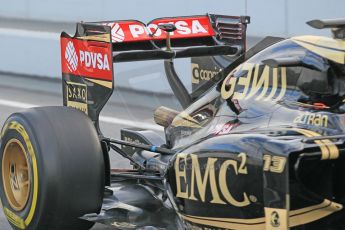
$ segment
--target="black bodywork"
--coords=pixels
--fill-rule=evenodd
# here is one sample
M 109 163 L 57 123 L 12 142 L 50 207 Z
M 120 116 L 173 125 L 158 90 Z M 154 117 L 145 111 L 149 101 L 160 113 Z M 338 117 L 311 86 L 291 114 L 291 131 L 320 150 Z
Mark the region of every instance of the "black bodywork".
M 319 37 L 296 37 L 288 39 L 268 37 L 245 53 L 245 28 L 239 40 L 225 40 L 218 36 L 200 42 L 207 47 L 197 48 L 194 40 L 177 40 L 171 46 L 184 47 L 172 55 L 170 50 L 163 50 L 164 42 L 157 43 L 158 48 L 148 47 L 148 44 L 113 44 L 112 49 L 120 52 L 113 57 L 113 62 L 140 60 L 147 54 L 147 59 L 165 59 L 168 80 L 184 110 L 179 112 L 159 107 L 155 113 L 155 121 L 164 127 L 164 139 L 152 131 L 136 129 L 125 129 L 121 131 L 121 141 L 105 137 L 99 132 L 106 156 L 111 148 L 132 162 L 134 169 L 127 170 L 111 169 L 101 214 L 86 214 L 83 219 L 98 222 L 121 229 L 344 229 L 345 176 L 344 145 L 345 118 L 344 113 L 345 85 L 344 60 L 345 48 L 344 41 Z M 181 56 L 207 56 L 192 58 L 193 93 L 188 95 L 173 69 L 172 58 L 179 58 L 179 51 Z M 92 107 L 91 101 L 104 105 L 112 91 L 104 91 L 104 87 L 94 88 L 89 86 L 89 113 L 97 126 L 98 111 Z M 77 76 L 63 75 L 65 90 L 67 81 L 78 82 L 86 80 Z M 247 25 L 242 17 L 232 17 L 239 26 Z M 210 20 L 216 25 L 220 16 L 210 16 Z M 85 28 L 92 25 L 78 24 L 78 30 Z M 138 53 L 120 54 L 127 49 Z M 104 26 L 103 33 L 109 33 L 109 28 Z

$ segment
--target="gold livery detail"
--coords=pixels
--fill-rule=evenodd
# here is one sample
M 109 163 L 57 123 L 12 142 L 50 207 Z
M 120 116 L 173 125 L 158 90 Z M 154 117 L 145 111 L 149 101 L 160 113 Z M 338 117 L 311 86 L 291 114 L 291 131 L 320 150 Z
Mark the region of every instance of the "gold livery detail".
M 268 66 L 260 66 L 259 64 L 248 63 L 244 63 L 227 76 L 223 82 L 221 89 L 221 95 L 223 99 L 249 99 L 255 96 L 255 100 L 262 100 L 266 101 L 270 100 L 277 101 L 281 100 L 284 96 L 286 92 L 287 86 L 286 71 L 286 67 L 276 68 L 272 68 Z M 235 77 L 236 73 L 241 71 L 242 72 L 247 72 L 243 76 Z M 259 75 L 259 69 L 262 67 L 263 69 L 261 75 Z
M 228 173 L 232 172 L 231 176 L 244 175 L 248 175 L 247 164 L 247 153 L 239 153 L 236 160 L 232 159 L 222 160 L 218 158 L 208 157 L 206 165 L 201 165 L 199 162 L 199 156 L 195 154 L 189 154 L 179 153 L 176 158 L 174 168 L 175 168 L 177 189 L 176 197 L 207 203 L 217 204 L 232 205 L 236 207 L 244 207 L 250 205 L 251 202 L 247 193 L 243 192 L 242 199 L 238 200 L 234 198 L 231 192 L 232 188 L 229 186 Z M 211 197 L 206 197 L 206 190 L 207 188 L 211 190 Z M 190 177 L 190 180 L 186 179 Z

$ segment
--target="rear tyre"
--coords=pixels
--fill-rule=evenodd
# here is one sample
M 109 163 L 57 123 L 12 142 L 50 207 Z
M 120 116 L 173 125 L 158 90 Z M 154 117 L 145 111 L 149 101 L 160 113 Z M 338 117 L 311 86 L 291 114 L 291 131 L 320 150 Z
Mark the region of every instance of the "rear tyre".
M 92 227 L 93 223 L 78 218 L 89 213 L 98 213 L 101 208 L 104 186 L 104 161 L 99 138 L 92 122 L 86 115 L 75 109 L 64 107 L 43 107 L 30 109 L 23 112 L 12 114 L 6 121 L 1 133 L 0 157 L 1 161 L 0 168 L 1 173 L 0 196 L 5 214 L 9 222 L 14 229 L 41 230 L 86 230 Z

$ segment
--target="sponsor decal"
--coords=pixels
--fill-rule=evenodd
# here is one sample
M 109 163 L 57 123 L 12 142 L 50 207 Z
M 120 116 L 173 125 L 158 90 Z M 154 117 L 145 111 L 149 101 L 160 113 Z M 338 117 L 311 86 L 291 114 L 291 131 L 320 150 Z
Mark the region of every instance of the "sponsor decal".
M 110 70 L 109 63 L 109 59 L 107 55 L 100 53 L 91 52 L 85 51 L 80 50 L 79 53 L 81 65 L 83 65 L 87 68 L 91 68 L 101 70 Z
M 129 142 L 137 144 L 146 144 L 141 142 L 140 141 L 139 139 L 135 139 L 131 137 L 127 136 L 124 136 L 123 140 L 127 142 Z M 122 149 L 123 147 L 127 148 L 131 148 L 132 150 L 136 150 L 136 149 L 135 147 L 131 147 L 124 145 L 122 145 Z
M 181 153 L 177 155 L 174 166 L 175 170 L 177 189 L 176 197 L 206 203 L 204 202 L 215 204 L 232 205 L 236 207 L 244 207 L 250 205 L 251 201 L 247 193 L 243 192 L 241 199 L 236 199 L 231 192 L 230 182 L 228 179 L 228 173 L 232 172 L 234 176 L 241 175 L 248 175 L 247 164 L 247 153 L 239 153 L 236 160 L 232 159 L 225 160 L 209 157 L 206 164 L 200 166 L 198 155 Z M 211 192 L 206 194 L 206 190 Z
M 290 226 L 291 228 L 291 222 L 289 227 L 289 221 L 290 220 L 294 219 L 288 209 L 282 209 L 265 207 L 265 211 L 266 227 L 267 230 L 288 230 Z
M 66 84 L 67 90 L 66 88 L 67 96 L 67 105 L 68 107 L 72 107 L 78 109 L 87 114 L 88 114 L 87 94 L 87 87 L 85 84 L 81 84 L 72 82 L 66 82 Z
M 79 76 L 111 81 L 112 79 L 112 63 L 111 44 L 103 42 L 89 41 L 85 41 L 76 39 L 66 38 L 61 38 L 62 71 L 63 73 L 72 74 Z
M 231 98 L 234 99 L 249 99 L 255 96 L 255 100 L 262 100 L 266 101 L 269 100 L 278 101 L 282 99 L 285 94 L 286 90 L 287 83 L 286 74 L 286 67 L 276 68 L 271 68 L 268 66 L 264 66 L 261 74 L 259 77 L 259 70 L 260 66 L 258 63 L 257 65 L 250 63 L 244 63 L 227 76 L 223 82 L 221 90 L 221 94 L 222 98 L 227 99 Z M 235 77 L 236 72 L 242 71 L 247 73 L 242 76 Z
M 214 67 L 214 70 L 201 69 L 199 68 L 199 64 L 192 63 L 191 65 L 192 67 L 192 83 L 195 84 L 199 84 L 201 80 L 201 82 L 205 81 L 209 81 L 215 77 L 220 71 L 221 73 L 221 69 L 217 70 L 217 67 Z
M 192 131 L 190 130 L 183 130 L 183 128 L 180 132 L 180 136 L 183 137 L 187 137 L 191 135 L 192 135 Z
M 123 42 L 125 40 L 125 36 L 124 32 L 120 26 L 120 24 L 118 23 L 108 23 L 104 24 L 111 27 L 111 32 L 112 42 Z
M 328 126 L 328 117 L 327 115 L 308 113 L 304 113 L 306 114 L 301 114 L 296 117 L 293 122 L 299 124 L 311 125 L 315 126 L 326 127 Z
M 170 18 L 166 18 L 158 19 L 151 21 L 147 26 L 141 22 L 137 21 L 123 21 L 111 23 L 107 23 L 112 29 L 112 39 L 114 43 L 119 42 L 131 42 L 151 40 L 159 40 L 166 39 L 166 32 L 158 29 L 158 25 L 163 24 L 175 24 L 176 30 L 170 33 L 172 39 L 183 38 L 204 37 L 211 36 L 215 35 L 209 20 L 208 16 L 198 16 L 196 17 Z
M 277 173 L 281 173 L 284 171 L 287 160 L 285 157 L 275 156 L 268 155 L 264 155 L 263 158 L 264 163 L 263 166 L 263 170 L 266 171 Z
M 212 134 L 215 135 L 222 135 L 230 133 L 231 129 L 232 130 L 240 124 L 236 123 L 229 122 L 224 124 L 219 124 L 213 129 Z
M 70 71 L 76 71 L 78 66 L 78 57 L 74 46 L 72 41 L 69 41 L 67 44 L 65 52 L 65 58 L 67 62 L 67 66 Z
M 176 31 L 170 33 L 173 39 L 174 38 L 189 36 L 188 37 L 194 36 L 197 37 L 202 36 L 206 36 L 211 34 L 213 35 L 214 33 L 210 24 L 208 17 L 197 17 L 195 18 L 184 18 L 180 19 L 176 18 L 170 19 L 160 19 L 152 21 L 147 27 L 152 34 L 155 30 L 157 32 L 153 35 L 157 38 L 162 36 L 165 32 L 159 29 L 158 30 L 158 25 L 161 24 L 174 24 L 176 28 Z
M 271 214 L 271 220 L 270 222 L 271 226 L 276 228 L 280 226 L 280 219 L 279 214 L 275 211 L 274 210 Z

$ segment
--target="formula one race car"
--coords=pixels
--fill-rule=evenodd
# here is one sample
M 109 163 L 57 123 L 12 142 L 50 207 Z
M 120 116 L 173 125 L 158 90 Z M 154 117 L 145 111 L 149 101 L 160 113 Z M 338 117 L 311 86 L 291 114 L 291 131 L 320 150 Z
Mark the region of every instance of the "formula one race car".
M 246 52 L 246 29 L 250 17 L 244 16 L 203 15 L 199 16 L 155 19 L 146 25 L 135 20 L 89 23 L 78 23 L 75 36 L 71 37 L 65 33 L 61 33 L 63 107 L 34 108 L 10 115 L 1 132 L 1 173 L 0 194 L 4 212 L 13 229 L 44 230 L 89 230 L 95 223 L 101 223 L 117 229 L 280 229 L 345 229 L 345 144 L 345 39 L 345 20 L 315 20 L 307 23 L 316 28 L 331 28 L 334 38 L 311 36 L 300 36 L 287 39 L 268 37 Z M 163 59 L 167 78 L 174 93 L 183 108 L 182 112 L 160 106 L 154 113 L 155 122 L 164 127 L 164 139 L 153 131 L 131 128 L 121 130 L 121 140 L 105 137 L 100 131 L 98 119 L 100 112 L 114 90 L 113 63 Z M 174 67 L 174 58 L 192 57 L 193 92 L 189 93 L 178 77 Z M 133 167 L 129 169 L 111 169 L 108 153 L 112 150 L 131 161 Z

